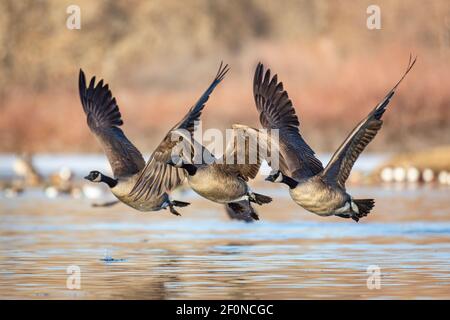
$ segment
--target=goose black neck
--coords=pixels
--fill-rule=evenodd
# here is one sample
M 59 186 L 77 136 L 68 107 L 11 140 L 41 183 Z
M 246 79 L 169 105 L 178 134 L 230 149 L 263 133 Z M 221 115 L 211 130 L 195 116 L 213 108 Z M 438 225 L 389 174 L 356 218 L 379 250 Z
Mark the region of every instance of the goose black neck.
M 283 175 L 282 177 L 282 181 L 281 182 L 289 186 L 290 189 L 295 189 L 293 188 L 297 187 L 298 183 L 297 181 L 287 176 Z
M 183 163 L 182 168 L 186 170 L 190 176 L 196 175 L 195 174 L 197 170 L 197 167 L 195 165 L 187 163 Z
M 105 183 L 111 188 L 112 188 L 116 186 L 118 182 L 117 180 L 107 176 L 103 175 L 102 176 L 102 177 L 101 181 Z

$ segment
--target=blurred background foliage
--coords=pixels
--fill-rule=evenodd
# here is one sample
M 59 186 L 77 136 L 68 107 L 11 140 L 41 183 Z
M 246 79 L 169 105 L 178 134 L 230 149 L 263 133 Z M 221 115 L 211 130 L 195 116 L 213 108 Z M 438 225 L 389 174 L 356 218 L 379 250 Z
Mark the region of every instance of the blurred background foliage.
M 385 129 L 370 146 L 370 150 L 411 150 L 450 142 L 450 3 L 446 0 L 423 1 L 417 0 L 379 0 L 375 3 L 381 7 L 381 30 L 370 30 L 366 27 L 367 9 L 374 1 L 315 0 L 243 0 L 149 0 L 114 1 L 0 0 L 0 152 L 60 152 L 101 151 L 88 130 L 78 97 L 78 74 L 80 67 L 90 76 L 94 75 L 107 81 L 119 103 L 125 123 L 125 133 L 144 151 L 150 151 L 170 127 L 181 118 L 211 81 L 221 60 L 230 64 L 232 69 L 223 83 L 214 93 L 205 110 L 203 128 L 216 127 L 223 129 L 236 122 L 259 126 L 252 95 L 252 77 L 257 62 L 261 61 L 278 73 L 296 106 L 304 135 L 316 151 L 333 151 L 355 125 L 387 92 L 402 74 L 411 52 L 419 57 L 416 67 L 400 88 L 385 118 Z M 66 29 L 66 8 L 73 3 L 81 7 L 81 30 Z

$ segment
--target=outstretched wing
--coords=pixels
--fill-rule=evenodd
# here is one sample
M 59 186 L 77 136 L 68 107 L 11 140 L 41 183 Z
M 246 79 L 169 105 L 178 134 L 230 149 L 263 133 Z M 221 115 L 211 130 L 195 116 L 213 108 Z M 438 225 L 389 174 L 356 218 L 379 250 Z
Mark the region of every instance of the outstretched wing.
M 369 113 L 367 117 L 360 122 L 353 130 L 335 153 L 322 173 L 323 177 L 330 183 L 333 183 L 345 189 L 345 183 L 356 160 L 361 153 L 372 140 L 380 129 L 383 122 L 381 119 L 386 109 L 398 86 L 412 68 L 416 61 L 416 59 L 412 60 L 410 55 L 408 66 L 405 72 L 401 78 L 380 103 Z
M 119 177 L 136 174 L 145 166 L 145 162 L 140 152 L 127 138 L 123 132 L 119 127 L 123 124 L 118 106 L 107 84 L 104 84 L 102 79 L 95 85 L 95 77 L 92 77 L 88 87 L 86 87 L 86 80 L 84 72 L 80 69 L 79 80 L 79 93 L 84 112 L 87 116 L 87 122 L 89 127 L 101 144 L 108 159 L 115 177 Z
M 254 97 L 257 109 L 260 114 L 260 121 L 263 127 L 267 129 L 279 129 L 279 134 L 280 156 L 281 154 L 280 169 L 284 174 L 297 179 L 313 176 L 322 171 L 323 167 L 320 161 L 315 157 L 315 153 L 304 140 L 299 132 L 299 122 L 292 103 L 283 87 L 282 82 L 278 82 L 276 74 L 271 79 L 270 68 L 265 73 L 263 64 L 259 63 L 255 72 L 253 85 Z
M 229 69 L 227 64 L 224 67 L 222 62 L 213 81 L 194 106 L 188 112 L 181 121 L 176 124 L 168 133 L 160 144 L 154 151 L 137 181 L 130 194 L 135 196 L 135 200 L 144 197 L 146 200 L 153 196 L 157 196 L 167 191 L 171 190 L 182 183 L 186 175 L 185 170 L 180 168 L 176 168 L 165 163 L 172 158 L 172 149 L 178 144 L 172 137 L 172 131 L 179 129 L 187 130 L 192 134 L 194 130 L 194 123 L 200 119 L 201 113 L 210 95 L 218 84 L 222 81 Z

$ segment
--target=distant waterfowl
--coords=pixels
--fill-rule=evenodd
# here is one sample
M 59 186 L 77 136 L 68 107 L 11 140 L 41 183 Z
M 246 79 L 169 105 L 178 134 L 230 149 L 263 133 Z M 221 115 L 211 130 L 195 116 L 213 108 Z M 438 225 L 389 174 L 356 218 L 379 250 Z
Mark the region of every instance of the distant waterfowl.
M 34 167 L 33 162 L 32 155 L 28 153 L 24 153 L 17 156 L 13 163 L 12 170 L 18 176 L 9 181 L 2 182 L 0 187 L 3 191 L 5 198 L 14 198 L 18 196 L 24 192 L 26 187 L 34 187 L 42 183 L 42 178 Z
M 394 181 L 397 182 L 404 182 L 406 179 L 406 172 L 405 168 L 401 167 L 395 167 L 393 171 Z
M 360 154 L 375 136 L 382 126 L 382 117 L 397 87 L 414 65 L 416 60 L 410 58 L 407 69 L 399 81 L 380 103 L 354 129 L 334 154 L 327 166 L 323 168 L 322 164 L 315 156 L 314 152 L 300 135 L 298 119 L 291 101 L 276 75 L 271 78 L 270 69 L 264 72 L 264 67 L 261 63 L 257 66 L 254 78 L 254 97 L 257 109 L 260 115 L 260 121 L 264 128 L 271 129 L 279 129 L 280 170 L 275 171 L 265 179 L 272 182 L 280 182 L 288 185 L 291 198 L 299 205 L 309 211 L 321 216 L 329 216 L 334 215 L 344 218 L 351 218 L 356 221 L 365 216 L 370 212 L 374 205 L 374 199 L 355 199 L 346 192 L 345 183 L 355 162 Z
M 44 192 L 47 198 L 53 199 L 57 197 L 60 193 L 60 191 L 54 186 L 49 186 L 45 188 L 44 187 Z
M 51 173 L 48 179 L 48 183 L 49 185 L 54 187 L 61 191 L 63 193 L 69 193 L 71 189 L 73 186 L 73 178 L 74 176 L 72 170 L 69 168 L 64 166 L 64 167 L 59 168 L 59 170 L 55 172 Z
M 418 183 L 420 179 L 420 171 L 415 167 L 408 167 L 406 170 L 406 178 L 408 182 L 413 183 Z
M 450 173 L 449 173 L 446 171 L 441 171 L 438 175 L 438 179 L 439 183 L 445 185 L 445 184 L 449 184 L 450 186 Z
M 74 175 L 73 174 L 72 170 L 68 167 L 64 166 L 60 168 L 56 176 L 57 177 L 63 182 L 71 181 L 72 180 Z
M 380 173 L 380 177 L 383 182 L 388 182 L 388 183 L 393 181 L 394 179 L 393 169 L 390 167 L 386 167 L 382 169 Z
M 425 168 L 422 172 L 422 179 L 425 183 L 429 183 L 434 181 L 435 175 L 432 169 L 429 168 Z
M 24 184 L 23 181 L 19 180 L 14 180 L 10 183 L 6 184 L 3 188 L 4 196 L 7 198 L 14 198 L 18 196 L 24 192 L 25 190 Z
M 381 169 L 380 173 L 379 171 L 381 181 L 389 183 L 393 182 L 402 183 L 406 182 L 409 183 L 419 183 L 423 182 L 428 183 L 434 181 L 434 170 L 427 168 L 422 171 L 417 167 L 409 165 L 407 166 L 400 166 L 393 168 L 388 166 Z
M 32 155 L 28 153 L 24 153 L 19 155 L 13 164 L 13 171 L 19 176 L 24 179 L 24 182 L 26 186 L 34 187 L 40 185 L 43 180 L 41 176 L 38 172 L 33 163 L 33 159 Z
M 73 182 L 74 175 L 72 171 L 69 167 L 63 166 L 58 171 L 51 174 L 50 175 L 45 187 L 44 190 L 45 195 L 49 198 L 55 198 L 61 195 L 68 195 L 74 198 L 80 198 L 82 194 L 81 188 Z
M 155 211 L 168 208 L 173 215 L 180 215 L 175 208 L 189 205 L 189 203 L 170 199 L 167 192 L 181 184 L 187 173 L 182 169 L 171 166 L 166 163 L 170 158 L 172 149 L 176 144 L 171 138 L 170 131 L 152 154 L 146 164 L 138 149 L 129 141 L 120 127 L 123 123 L 118 105 L 109 88 L 101 79 L 96 85 L 94 76 L 87 87 L 84 72 L 80 69 L 79 84 L 79 92 L 83 109 L 87 116 L 87 124 L 102 146 L 111 166 L 114 177 L 110 177 L 98 171 L 91 171 L 85 178 L 93 182 L 102 182 L 108 185 L 112 193 L 122 202 L 140 211 Z M 182 119 L 171 129 L 185 129 L 191 132 L 194 130 L 194 122 L 198 120 L 207 100 L 214 89 L 222 80 L 227 70 L 227 66 L 223 67 L 221 63 L 218 73 L 210 85 L 197 102 Z

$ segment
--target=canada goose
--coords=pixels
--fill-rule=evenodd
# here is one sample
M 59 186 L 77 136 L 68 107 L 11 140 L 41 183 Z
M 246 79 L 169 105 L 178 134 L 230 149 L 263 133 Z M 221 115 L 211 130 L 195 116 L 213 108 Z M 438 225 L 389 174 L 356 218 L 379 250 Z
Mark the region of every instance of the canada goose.
M 327 166 L 323 168 L 322 164 L 315 156 L 314 152 L 303 139 L 299 132 L 299 122 L 292 103 L 283 87 L 282 82 L 278 82 L 276 75 L 271 78 L 270 68 L 264 74 L 264 67 L 260 62 L 256 69 L 254 79 L 254 97 L 257 109 L 260 114 L 260 122 L 266 129 L 279 129 L 280 170 L 276 170 L 266 178 L 267 181 L 284 183 L 288 185 L 291 198 L 299 205 L 309 211 L 321 216 L 335 215 L 344 218 L 351 218 L 356 221 L 368 214 L 374 205 L 374 199 L 354 199 L 346 192 L 345 183 L 355 162 L 358 157 L 382 126 L 381 118 L 397 87 L 416 62 L 410 58 L 407 69 L 399 81 L 380 103 L 358 124 L 334 154 Z
M 60 190 L 54 186 L 46 186 L 48 187 L 44 188 L 44 192 L 47 197 L 48 198 L 52 199 L 56 198 L 60 194 Z
M 49 198 L 56 198 L 58 195 L 63 194 L 77 195 L 80 190 L 80 188 L 75 185 L 73 179 L 74 176 L 72 170 L 65 166 L 60 168 L 57 172 L 51 173 L 44 189 L 45 194 Z
M 13 165 L 13 169 L 16 174 L 24 179 L 24 186 L 30 187 L 34 187 L 40 185 L 43 181 L 42 176 L 38 172 L 36 168 L 33 163 L 33 158 L 32 154 L 27 153 L 23 153 L 18 156 Z
M 420 171 L 415 167 L 408 167 L 406 171 L 406 177 L 408 182 L 411 183 L 415 183 L 419 182 L 420 176 Z
M 433 170 L 429 168 L 425 168 L 422 173 L 422 180 L 426 183 L 431 183 L 435 179 L 435 175 Z
M 14 198 L 22 194 L 25 190 L 25 184 L 23 180 L 14 180 L 9 183 L 8 183 L 4 186 L 3 186 L 5 198 Z
M 73 198 L 77 199 L 81 198 L 83 194 L 83 189 L 75 185 L 69 185 L 61 186 L 53 185 L 49 185 L 44 188 L 44 192 L 47 197 L 48 198 L 53 199 L 58 197 L 59 196 L 64 195 L 68 195 L 72 197 Z
M 438 180 L 440 184 L 450 184 L 450 174 L 446 171 L 441 171 L 438 175 Z
M 193 190 L 200 195 L 209 200 L 227 205 L 227 210 L 231 210 L 235 212 L 237 217 L 247 214 L 256 220 L 259 220 L 257 213 L 251 206 L 250 201 L 260 205 L 268 203 L 272 201 L 270 197 L 253 192 L 248 185 L 247 181 L 256 177 L 261 164 L 261 160 L 258 151 L 258 145 L 247 140 L 252 137 L 245 137 L 244 143 L 236 143 L 236 139 L 240 133 L 245 133 L 246 126 L 238 125 L 233 125 L 233 138 L 228 145 L 225 152 L 221 158 L 217 158 L 204 147 L 196 141 L 192 139 L 191 135 L 187 136 L 177 130 L 172 131 L 174 134 L 178 134 L 195 148 L 196 145 L 200 146 L 201 154 L 203 155 L 201 163 L 195 164 L 187 162 L 180 156 L 172 158 L 166 162 L 174 167 L 186 170 L 188 183 Z M 241 156 L 245 159 L 242 164 L 235 160 Z M 252 151 L 255 156 L 255 162 L 251 164 Z M 234 159 L 232 163 L 227 163 L 230 159 Z M 242 205 L 242 201 L 246 201 L 246 205 Z
M 189 203 L 170 199 L 167 192 L 181 184 L 187 174 L 183 169 L 171 167 L 165 163 L 170 159 L 172 149 L 176 144 L 169 133 L 154 151 L 146 164 L 138 149 L 128 140 L 120 127 L 123 123 L 118 105 L 107 84 L 104 85 L 101 79 L 96 85 L 94 76 L 87 87 L 84 72 L 80 69 L 79 84 L 79 92 L 83 109 L 87 116 L 87 122 L 90 129 L 102 145 L 113 171 L 114 177 L 110 177 L 97 171 L 92 171 L 84 178 L 97 183 L 103 182 L 107 184 L 112 192 L 119 200 L 133 208 L 142 211 L 155 211 L 168 208 L 172 214 L 179 215 L 174 206 L 183 207 L 189 205 Z M 184 129 L 192 132 L 194 128 L 194 122 L 198 120 L 206 102 L 214 89 L 221 81 L 228 70 L 226 65 L 221 64 L 215 78 L 197 102 L 180 121 L 170 130 L 179 129 Z M 140 197 L 132 196 L 131 190 Z
M 394 176 L 394 181 L 397 182 L 404 182 L 406 179 L 406 172 L 405 168 L 398 166 L 400 167 L 395 167 L 393 172 Z
M 382 169 L 380 173 L 380 177 L 383 182 L 388 182 L 388 183 L 393 181 L 394 180 L 393 173 L 393 169 L 390 167 L 386 167 Z

